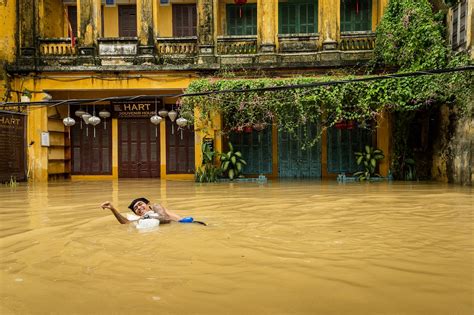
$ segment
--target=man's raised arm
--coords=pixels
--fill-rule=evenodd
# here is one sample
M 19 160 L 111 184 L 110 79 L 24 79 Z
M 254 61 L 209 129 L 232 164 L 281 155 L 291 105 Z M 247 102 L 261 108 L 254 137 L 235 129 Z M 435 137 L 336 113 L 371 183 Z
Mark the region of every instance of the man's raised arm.
M 130 221 L 119 213 L 117 209 L 108 201 L 105 202 L 101 204 L 101 206 L 102 209 L 107 209 L 111 210 L 111 211 L 119 222 L 122 224 L 127 224 L 131 222 L 132 221 Z

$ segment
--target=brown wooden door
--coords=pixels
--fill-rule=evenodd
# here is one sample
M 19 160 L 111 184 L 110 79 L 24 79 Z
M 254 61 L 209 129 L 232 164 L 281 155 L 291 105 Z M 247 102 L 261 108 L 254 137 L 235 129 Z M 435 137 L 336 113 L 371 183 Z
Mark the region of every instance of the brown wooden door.
M 136 5 L 119 5 L 119 37 L 137 37 L 137 28 L 136 9 Z
M 103 122 L 95 127 L 95 138 L 94 135 L 94 128 L 90 125 L 86 125 L 82 122 L 77 122 L 71 129 L 71 144 L 72 148 L 71 152 L 72 156 L 72 175 L 108 175 L 112 174 L 112 136 L 111 125 L 107 123 L 107 127 L 105 130 Z
M 0 183 L 8 181 L 12 179 L 19 181 L 26 179 L 25 146 L 25 142 L 26 136 L 25 132 L 26 128 L 25 116 L 18 114 L 0 113 Z
M 166 149 L 167 165 L 167 174 L 193 174 L 195 171 L 195 161 L 194 154 L 195 150 L 194 143 L 194 130 L 193 126 L 186 127 L 179 131 L 175 122 L 173 127 L 171 121 L 167 119 Z
M 160 177 L 160 132 L 159 128 L 150 123 L 149 119 L 121 119 L 119 122 L 119 177 L 130 178 L 153 178 Z

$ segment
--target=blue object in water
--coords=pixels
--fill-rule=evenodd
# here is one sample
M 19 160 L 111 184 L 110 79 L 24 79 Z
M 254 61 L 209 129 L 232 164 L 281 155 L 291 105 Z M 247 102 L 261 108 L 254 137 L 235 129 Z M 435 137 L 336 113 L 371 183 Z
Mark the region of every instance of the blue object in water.
M 181 223 L 192 223 L 194 221 L 193 217 L 186 217 L 184 218 L 178 221 Z

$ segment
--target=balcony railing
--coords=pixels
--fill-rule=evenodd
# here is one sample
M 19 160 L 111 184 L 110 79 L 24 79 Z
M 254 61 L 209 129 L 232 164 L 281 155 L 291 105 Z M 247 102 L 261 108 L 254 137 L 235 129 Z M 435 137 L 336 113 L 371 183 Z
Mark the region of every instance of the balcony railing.
M 73 47 L 72 42 L 70 38 L 45 38 L 40 40 L 40 54 L 43 56 L 71 56 L 76 54 L 76 47 Z
M 279 47 L 279 51 L 283 53 L 311 52 L 314 52 L 320 49 L 318 46 L 319 35 L 315 33 L 309 34 L 278 34 Z
M 156 38 L 156 46 L 158 54 L 162 56 L 182 56 L 187 57 L 196 55 L 198 51 L 197 46 L 197 36 L 191 36 L 189 37 L 162 38 Z
M 221 55 L 233 55 L 252 54 L 256 54 L 257 50 L 257 36 L 250 35 L 252 36 L 217 36 L 217 53 Z
M 375 46 L 375 41 L 376 37 L 374 32 L 351 32 L 349 33 L 341 33 L 341 39 L 339 45 L 339 49 L 343 51 L 366 50 L 373 50 Z

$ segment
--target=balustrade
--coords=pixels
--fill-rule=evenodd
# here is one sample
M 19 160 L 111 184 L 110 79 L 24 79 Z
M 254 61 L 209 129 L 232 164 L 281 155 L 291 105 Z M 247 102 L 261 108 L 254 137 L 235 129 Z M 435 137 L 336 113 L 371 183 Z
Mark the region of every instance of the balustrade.
M 70 38 L 51 38 L 49 39 L 40 39 L 40 54 L 43 56 L 70 56 L 76 54 L 76 47 L 73 46 Z
M 251 54 L 256 54 L 257 50 L 257 36 L 218 36 L 217 41 L 217 53 L 223 55 L 228 55 Z
M 190 37 L 163 38 L 157 38 L 157 44 L 156 42 L 157 51 L 159 55 L 181 55 L 192 56 L 196 55 L 198 50 L 197 47 L 197 37 L 192 36 Z
M 356 32 L 352 33 L 341 33 L 341 39 L 339 43 L 339 49 L 343 51 L 366 50 L 370 50 L 374 49 L 375 45 L 375 40 L 376 38 L 375 33 L 369 32 Z

